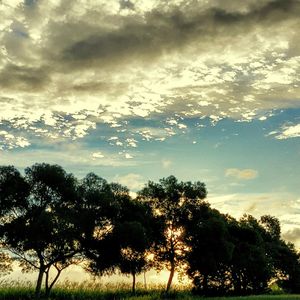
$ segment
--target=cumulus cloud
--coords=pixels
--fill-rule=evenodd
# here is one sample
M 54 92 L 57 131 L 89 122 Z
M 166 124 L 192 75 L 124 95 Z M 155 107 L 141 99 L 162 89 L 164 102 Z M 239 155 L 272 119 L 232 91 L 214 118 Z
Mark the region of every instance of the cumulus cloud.
M 225 174 L 226 177 L 232 177 L 241 180 L 248 180 L 255 179 L 258 175 L 258 171 L 253 169 L 246 169 L 228 168 L 230 169 L 226 169 Z
M 300 2 L 296 0 L 254 0 L 170 1 L 164 2 L 156 0 L 106 1 L 64 1 L 58 0 L 44 1 L 3 1 L 0 5 L 1 30 L 0 37 L 0 71 L 1 105 L 0 120 L 9 122 L 15 128 L 41 136 L 55 138 L 62 135 L 69 139 L 82 138 L 94 129 L 96 123 L 107 123 L 118 133 L 132 117 L 155 118 L 158 127 L 156 133 L 132 130 L 128 137 L 133 141 L 120 141 L 124 147 L 138 147 L 137 136 L 142 135 L 146 140 L 157 139 L 163 140 L 174 134 L 185 132 L 188 128 L 183 119 L 194 117 L 209 117 L 213 124 L 224 118 L 232 118 L 245 121 L 267 117 L 263 112 L 278 108 L 300 107 L 300 92 L 299 77 L 300 65 L 299 32 L 293 29 L 299 27 Z M 52 116 L 52 123 L 44 116 Z M 159 130 L 168 132 L 163 134 Z

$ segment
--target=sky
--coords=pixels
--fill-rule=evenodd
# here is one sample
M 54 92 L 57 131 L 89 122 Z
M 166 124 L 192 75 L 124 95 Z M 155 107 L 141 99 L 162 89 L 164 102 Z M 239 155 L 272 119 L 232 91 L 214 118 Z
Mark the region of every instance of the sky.
M 213 207 L 237 217 L 249 213 L 257 217 L 268 213 L 278 217 L 282 225 L 282 236 L 300 247 L 300 33 L 300 0 L 113 0 L 71 0 L 0 0 L 0 165 L 13 165 L 21 170 L 38 162 L 57 163 L 80 178 L 92 171 L 105 179 L 126 185 L 135 193 L 149 180 L 156 181 L 171 174 L 184 181 L 204 181 L 208 190 L 208 200 Z

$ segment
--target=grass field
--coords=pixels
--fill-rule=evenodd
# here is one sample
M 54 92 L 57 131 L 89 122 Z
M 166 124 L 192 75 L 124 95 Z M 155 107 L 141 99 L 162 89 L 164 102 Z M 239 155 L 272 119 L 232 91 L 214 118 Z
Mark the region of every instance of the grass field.
M 123 299 L 142 300 L 169 299 L 177 299 L 192 300 L 205 299 L 205 298 L 193 295 L 187 292 L 173 292 L 167 295 L 161 293 L 157 291 L 141 292 L 137 292 L 134 297 L 129 291 L 106 291 L 70 290 L 58 289 L 54 289 L 50 299 L 61 300 L 94 300 L 98 299 L 109 300 L 119 300 Z M 34 297 L 33 289 L 19 288 L 12 288 L 10 289 L 0 288 L 0 300 L 26 300 L 33 299 Z M 207 299 L 214 300 L 239 300 L 237 299 L 246 300 L 285 300 L 300 299 L 300 295 L 262 295 L 258 296 L 232 297 L 227 297 L 209 298 Z
M 206 298 L 193 295 L 188 289 L 177 287 L 168 294 L 163 293 L 163 286 L 152 286 L 146 291 L 142 286 L 137 289 L 135 295 L 132 295 L 130 288 L 127 284 L 108 284 L 104 285 L 100 283 L 90 282 L 85 282 L 81 284 L 76 284 L 68 282 L 64 282 L 63 284 L 59 285 L 52 291 L 50 299 L 55 300 L 117 300 L 125 299 L 140 300 L 171 299 L 196 300 Z M 0 282 L 0 300 L 29 300 L 34 298 L 34 289 L 32 285 L 28 283 L 10 282 Z M 237 297 L 229 297 L 207 298 L 211 300 L 261 300 L 287 300 L 300 299 L 300 295 L 295 295 L 279 294 L 277 295 L 266 295 Z

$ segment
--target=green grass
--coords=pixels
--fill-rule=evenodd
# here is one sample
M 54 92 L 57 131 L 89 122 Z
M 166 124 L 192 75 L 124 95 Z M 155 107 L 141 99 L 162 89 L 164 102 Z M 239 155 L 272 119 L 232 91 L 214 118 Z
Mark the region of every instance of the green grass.
M 300 300 L 300 295 L 288 295 L 284 294 L 272 295 L 247 296 L 243 297 L 221 297 L 205 298 L 192 295 L 188 287 L 185 288 L 175 287 L 168 295 L 163 292 L 163 286 L 151 286 L 151 289 L 145 290 L 142 286 L 138 286 L 135 296 L 131 294 L 130 287 L 126 284 L 105 284 L 98 282 L 85 282 L 78 284 L 69 282 L 65 282 L 53 289 L 50 300 L 119 300 L 123 299 L 142 300 L 171 299 L 196 300 L 204 299 L 215 300 L 296 300 L 296 299 Z M 34 298 L 34 288 L 30 283 L 10 282 L 0 282 L 0 300 L 29 300 Z
M 172 299 L 195 300 L 205 299 L 206 298 L 191 295 L 189 292 L 177 291 L 179 292 L 172 292 L 167 295 L 159 291 L 137 291 L 136 295 L 133 296 L 130 291 L 126 290 L 122 291 L 99 291 L 77 290 L 66 290 L 58 288 L 54 289 L 50 299 L 55 300 L 117 300 L 125 299 L 140 300 Z M 0 300 L 20 300 L 33 299 L 33 289 L 19 288 L 12 288 L 8 289 L 4 288 L 0 288 Z M 208 298 L 211 300 L 239 300 L 285 300 L 300 299 L 300 295 L 262 295 L 258 296 L 230 297 Z

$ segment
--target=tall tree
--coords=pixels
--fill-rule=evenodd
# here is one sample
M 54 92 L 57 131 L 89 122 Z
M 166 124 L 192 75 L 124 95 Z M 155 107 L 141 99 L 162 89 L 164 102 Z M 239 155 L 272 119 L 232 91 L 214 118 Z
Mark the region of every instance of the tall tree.
M 157 269 L 165 267 L 170 271 L 170 273 L 166 289 L 169 292 L 175 272 L 181 265 L 186 250 L 186 246 L 183 240 L 184 225 L 187 217 L 188 219 L 188 206 L 197 206 L 207 195 L 205 184 L 201 182 L 197 182 L 193 183 L 189 182 L 179 182 L 176 177 L 170 176 L 166 178 L 160 179 L 158 184 L 149 180 L 148 184 L 138 193 L 138 198 L 139 200 L 147 203 L 152 209 L 153 213 L 160 221 L 162 228 L 158 233 L 163 233 L 156 243 L 152 250 Z
M 121 213 L 115 228 L 114 233 L 119 241 L 120 253 L 120 258 L 117 265 L 122 274 L 131 274 L 133 280 L 132 285 L 132 292 L 135 292 L 136 275 L 140 274 L 141 272 L 146 271 L 149 266 L 147 256 L 149 250 L 153 243 L 154 233 L 156 226 L 156 221 L 149 207 L 143 203 L 128 198 L 123 198 L 121 209 Z
M 215 209 L 211 209 L 208 203 L 204 203 L 192 209 L 190 217 L 187 222 L 184 239 L 189 250 L 186 255 L 187 269 L 187 274 L 193 281 L 196 292 L 206 295 L 224 295 L 230 288 L 228 285 L 228 265 L 231 259 L 234 246 L 230 241 L 229 236 L 226 217 L 221 214 Z
M 268 284 L 273 275 L 273 270 L 271 262 L 271 257 L 268 256 L 264 237 L 262 234 L 262 228 L 258 221 L 252 215 L 245 215 L 238 221 L 232 220 L 228 223 L 231 241 L 234 245 L 234 248 L 230 265 L 231 280 L 236 294 L 240 295 L 252 293 L 257 294 L 265 292 L 268 288 Z
M 80 237 L 80 240 L 84 254 L 88 261 L 86 270 L 97 275 L 109 274 L 115 271 L 116 258 L 119 256 L 119 248 L 114 245 L 118 242 L 112 234 L 116 221 L 120 213 L 120 203 L 119 199 L 128 194 L 128 191 L 117 185 L 112 186 L 104 179 L 93 173 L 89 173 L 79 184 L 79 190 L 81 198 L 76 206 L 79 216 L 79 227 L 83 226 L 83 233 Z
M 3 225 L 1 227 L 1 236 L 4 246 L 18 258 L 24 268 L 38 270 L 38 276 L 35 293 L 37 299 L 40 295 L 41 288 L 44 275 L 49 275 L 49 269 L 54 266 L 65 265 L 79 252 L 78 244 L 76 237 L 78 233 L 75 229 L 74 223 L 77 218 L 72 218 L 73 214 L 72 209 L 77 198 L 76 189 L 76 180 L 72 175 L 65 172 L 62 167 L 57 165 L 41 164 L 36 164 L 31 167 L 25 169 L 25 177 L 21 176 L 19 172 L 13 167 L 2 167 L 0 170 L 0 186 L 2 193 L 0 193 L 1 200 Z M 49 283 L 50 277 L 46 276 L 46 286 L 48 286 L 48 293 L 58 278 L 54 278 L 54 283 Z M 58 266 L 58 277 L 61 271 Z
M 95 182 L 103 181 L 101 185 L 96 185 L 91 198 L 85 200 L 90 203 L 91 214 L 87 212 L 91 222 L 90 233 L 86 241 L 86 255 L 89 260 L 88 270 L 94 274 L 110 274 L 119 271 L 124 274 L 131 274 L 133 279 L 132 291 L 135 292 L 136 275 L 137 275 L 147 268 L 146 251 L 151 244 L 152 228 L 151 211 L 148 206 L 131 199 L 127 188 L 115 183 L 109 184 L 98 178 Z M 84 189 L 91 185 L 86 182 Z M 101 214 L 94 213 L 100 208 Z M 114 208 L 108 210 L 103 207 L 107 207 Z M 92 189 L 88 188 L 89 192 Z M 89 195 L 84 193 L 82 195 Z
M 288 243 L 281 239 L 281 232 L 280 223 L 278 219 L 269 215 L 265 215 L 260 218 L 260 223 L 263 231 L 262 232 L 264 239 L 266 247 L 266 251 L 273 269 L 274 276 L 277 280 L 278 284 L 289 293 L 299 293 L 300 289 L 300 256 L 295 247 L 292 243 Z

